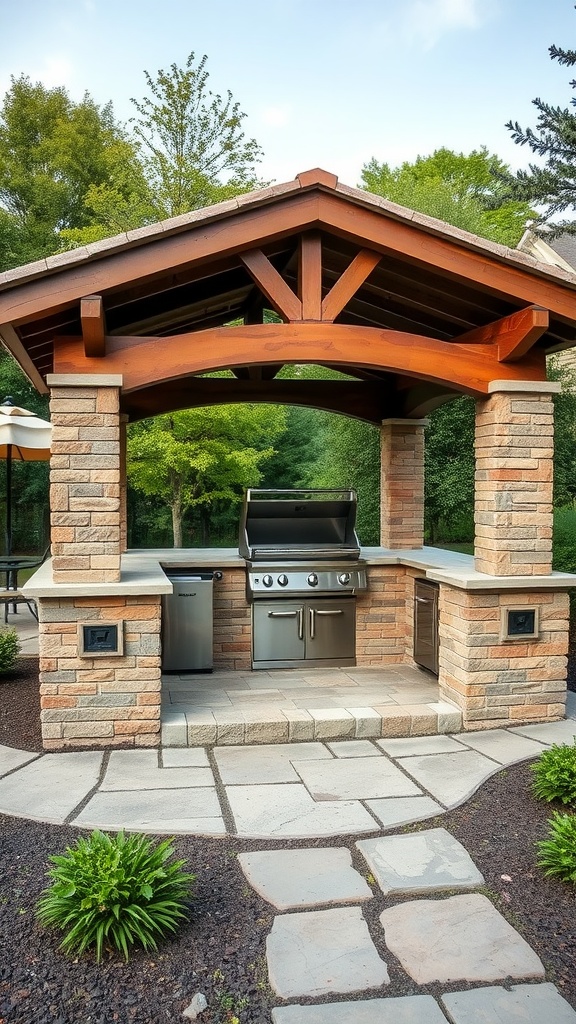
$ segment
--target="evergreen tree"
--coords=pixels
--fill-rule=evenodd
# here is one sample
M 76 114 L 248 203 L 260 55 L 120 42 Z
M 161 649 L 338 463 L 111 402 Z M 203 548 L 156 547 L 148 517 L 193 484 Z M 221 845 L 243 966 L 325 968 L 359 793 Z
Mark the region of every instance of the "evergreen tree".
M 546 237 L 553 238 L 565 232 L 576 235 L 576 219 L 572 218 L 550 222 L 552 218 L 567 211 L 574 213 L 576 206 L 576 113 L 571 109 L 552 105 L 537 97 L 532 101 L 538 112 L 535 128 L 522 128 L 517 121 L 509 121 L 506 125 L 516 143 L 523 146 L 527 145 L 531 151 L 545 161 L 544 166 L 530 164 L 529 168 L 503 178 L 508 187 L 509 194 L 512 198 L 531 202 L 546 209 L 539 219 L 540 225 L 547 224 Z M 562 49 L 554 45 L 549 47 L 550 58 L 567 67 L 576 65 L 576 51 Z M 572 108 L 576 103 L 576 97 L 569 102 Z M 572 80 L 569 85 L 576 89 L 576 81 Z

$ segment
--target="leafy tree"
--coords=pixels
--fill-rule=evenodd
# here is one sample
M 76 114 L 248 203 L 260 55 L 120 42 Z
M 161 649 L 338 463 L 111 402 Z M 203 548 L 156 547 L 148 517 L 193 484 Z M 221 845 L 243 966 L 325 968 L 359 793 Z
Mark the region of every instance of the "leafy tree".
M 380 530 L 380 436 L 378 428 L 368 423 L 336 414 L 324 414 L 324 422 L 321 437 L 323 455 L 314 468 L 314 484 L 318 487 L 352 487 L 358 492 L 358 507 L 357 530 L 361 543 L 365 545 L 378 545 Z
M 263 468 L 263 475 L 260 486 L 264 487 L 287 488 L 313 486 L 312 466 L 318 457 L 321 445 L 321 435 L 319 429 L 319 422 L 325 414 L 313 409 L 299 406 L 285 406 L 286 428 L 275 452 Z
M 262 466 L 275 450 L 270 443 L 284 431 L 285 419 L 282 408 L 246 404 L 213 408 L 195 409 L 157 417 L 130 427 L 128 443 L 128 478 L 133 488 L 169 507 L 171 511 L 174 547 L 182 547 L 182 522 L 185 511 L 194 507 L 201 513 L 203 530 L 202 543 L 207 544 L 209 513 L 215 502 L 239 503 L 244 487 L 258 485 L 262 474 Z
M 197 61 L 192 52 L 187 59 L 185 69 L 172 64 L 169 70 L 158 70 L 156 79 L 144 72 L 150 95 L 140 100 L 131 99 L 139 115 L 134 120 L 134 133 L 141 146 L 145 168 L 157 219 L 174 216 L 250 190 L 263 183 L 258 180 L 255 166 L 262 158 L 262 151 L 255 139 L 247 139 L 241 127 L 245 116 L 229 89 L 224 97 L 208 89 L 207 55 Z
M 551 357 L 548 362 L 548 379 L 561 382 L 562 391 L 553 397 L 554 405 L 554 506 L 558 508 L 576 503 L 576 372 L 561 363 L 558 357 Z
M 136 151 L 115 121 L 111 104 L 99 108 L 87 92 L 79 103 L 73 102 L 64 88 L 47 89 L 39 82 L 34 84 L 24 75 L 13 79 L 0 109 L 0 253 L 3 269 L 53 253 L 61 247 L 60 232 L 82 228 L 90 223 L 91 213 L 86 204 L 88 190 L 111 180 L 122 169 L 134 164 Z
M 463 395 L 438 408 L 431 414 L 425 442 L 425 525 L 430 542 L 445 541 L 468 541 L 474 537 L 474 487 L 475 465 L 474 445 L 475 425 L 475 408 L 473 399 Z
M 372 159 L 362 170 L 362 187 L 402 205 L 440 219 L 464 230 L 512 246 L 517 244 L 525 228 L 526 220 L 533 217 L 534 213 L 526 202 L 509 199 L 501 179 L 494 175 L 495 169 L 501 176 L 509 169 L 495 154 L 489 154 L 485 146 L 466 155 L 443 148 L 426 157 L 418 156 L 414 163 L 406 162 L 395 168 Z
M 568 210 L 573 212 L 576 205 L 576 115 L 571 109 L 552 105 L 537 98 L 532 101 L 538 112 L 535 128 L 522 128 L 517 121 L 509 121 L 506 125 L 515 143 L 528 146 L 533 153 L 545 159 L 544 166 L 530 163 L 528 169 L 504 176 L 503 181 L 508 187 L 510 196 L 521 201 L 527 201 L 546 207 L 538 222 L 547 225 L 547 237 L 553 238 L 565 232 L 576 235 L 576 222 L 575 218 L 551 221 L 556 216 Z M 549 48 L 550 58 L 570 68 L 576 64 L 576 51 L 563 49 L 551 44 Z M 570 82 L 571 88 L 576 88 L 576 80 Z M 571 107 L 576 103 L 576 98 L 571 98 Z

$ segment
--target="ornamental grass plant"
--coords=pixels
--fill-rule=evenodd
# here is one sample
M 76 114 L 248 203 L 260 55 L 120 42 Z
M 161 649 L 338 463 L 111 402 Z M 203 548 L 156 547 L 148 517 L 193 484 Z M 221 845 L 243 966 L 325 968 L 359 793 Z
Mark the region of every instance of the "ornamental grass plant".
M 122 952 L 127 962 L 132 946 L 155 950 L 159 939 L 176 930 L 180 922 L 188 916 L 187 903 L 191 896 L 195 876 L 183 870 L 184 860 L 173 860 L 174 849 L 171 838 L 155 844 L 149 837 L 139 834 L 125 836 L 123 832 L 111 836 L 96 830 L 87 838 L 81 838 L 62 855 L 56 855 L 49 858 L 53 865 L 47 873 L 52 882 L 43 892 L 37 905 L 37 915 L 42 924 L 56 927 L 65 932 L 61 947 L 66 954 L 81 953 L 95 946 L 96 961 L 100 963 L 105 948 Z
M 532 786 L 532 793 L 539 799 L 547 802 L 558 801 L 564 804 L 576 804 L 576 741 L 572 746 L 564 745 L 554 745 L 549 749 L 542 752 L 535 764 L 531 766 L 535 777 Z

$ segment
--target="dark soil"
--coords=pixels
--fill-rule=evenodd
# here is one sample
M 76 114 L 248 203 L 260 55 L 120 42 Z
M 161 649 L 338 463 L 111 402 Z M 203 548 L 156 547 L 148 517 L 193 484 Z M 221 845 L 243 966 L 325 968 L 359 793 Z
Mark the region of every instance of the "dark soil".
M 273 923 L 274 910 L 247 886 L 235 856 L 243 850 L 309 845 L 350 847 L 357 869 L 367 872 L 355 849 L 356 836 L 309 843 L 248 842 L 234 838 L 222 840 L 178 838 L 175 850 L 197 877 L 190 921 L 154 955 L 136 951 L 127 966 L 117 955 L 108 955 L 99 967 L 88 954 L 71 961 L 60 953 L 58 935 L 40 927 L 33 914 L 36 901 L 46 883 L 45 874 L 49 855 L 63 851 L 80 834 L 74 828 L 43 825 L 0 815 L 0 1024 L 112 1024 L 155 1024 L 182 1021 L 182 1012 L 197 991 L 205 994 L 209 1006 L 199 1019 L 204 1024 L 230 1024 L 235 1014 L 242 1024 L 269 1024 L 271 1007 L 279 1002 L 268 987 L 265 960 L 265 939 Z M 485 877 L 487 896 L 539 954 L 546 968 L 547 978 L 576 1009 L 576 904 L 574 888 L 543 877 L 536 863 L 535 842 L 543 837 L 552 808 L 537 803 L 530 794 L 531 771 L 525 763 L 499 773 L 483 785 L 469 801 L 456 810 L 411 829 L 443 826 L 462 842 Z M 37 724 L 37 664 L 33 658 L 20 661 L 18 676 L 0 684 L 0 742 L 24 749 L 39 750 Z M 425 992 L 438 996 L 440 992 L 467 986 L 416 986 L 385 947 L 378 915 L 393 902 L 375 890 L 374 898 L 362 908 L 378 951 L 388 965 L 391 985 L 356 997 L 396 996 Z

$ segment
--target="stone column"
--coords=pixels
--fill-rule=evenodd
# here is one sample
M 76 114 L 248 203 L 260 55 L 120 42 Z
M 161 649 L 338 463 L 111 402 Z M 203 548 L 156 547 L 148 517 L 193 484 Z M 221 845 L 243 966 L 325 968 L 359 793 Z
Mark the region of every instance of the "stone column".
M 399 549 L 419 548 L 423 546 L 424 524 L 424 429 L 428 423 L 427 419 L 388 419 L 381 422 L 381 545 L 386 548 Z
M 120 580 L 120 441 L 119 396 L 122 379 L 119 375 L 83 375 L 53 374 L 46 377 L 51 390 L 52 449 L 50 475 L 50 496 L 53 581 L 57 583 L 89 583 L 116 582 Z
M 487 399 L 478 401 L 476 414 L 475 539 L 475 569 L 489 575 L 516 576 L 549 575 L 552 563 L 553 410 L 552 394 L 560 390 L 560 384 L 549 382 L 493 381 L 489 386 L 490 395 Z
M 128 416 L 123 413 L 120 417 L 120 551 L 123 552 L 127 550 L 127 434 Z

